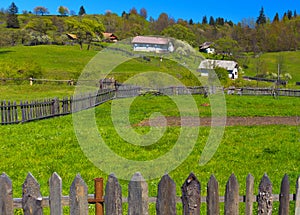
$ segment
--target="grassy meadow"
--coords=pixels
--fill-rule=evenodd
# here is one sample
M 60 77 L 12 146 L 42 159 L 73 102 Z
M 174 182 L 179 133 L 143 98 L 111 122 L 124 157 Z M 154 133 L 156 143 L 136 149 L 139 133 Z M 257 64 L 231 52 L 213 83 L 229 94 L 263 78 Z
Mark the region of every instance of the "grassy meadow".
M 300 143 L 300 137 L 299 126 L 276 125 L 258 126 L 227 126 L 222 140 L 212 159 L 205 166 L 199 166 L 198 162 L 211 127 L 201 127 L 197 141 L 191 153 L 180 166 L 169 173 L 177 185 L 177 195 L 180 195 L 180 187 L 190 172 L 194 172 L 202 184 L 202 195 L 206 195 L 205 187 L 211 174 L 214 174 L 219 182 L 220 195 L 224 195 L 226 182 L 232 173 L 236 175 L 240 185 L 240 194 L 245 194 L 245 179 L 250 172 L 255 178 L 255 192 L 257 192 L 259 182 L 264 173 L 268 174 L 273 184 L 273 193 L 279 193 L 281 180 L 284 174 L 288 174 L 291 185 L 291 192 L 295 192 L 293 188 L 300 172 L 299 161 L 300 153 L 299 149 Z M 43 196 L 48 195 L 48 180 L 53 172 L 57 172 L 63 180 L 63 194 L 68 196 L 69 188 L 76 174 L 79 172 L 88 185 L 89 193 L 93 193 L 93 178 L 100 177 L 107 178 L 107 174 L 98 169 L 86 156 L 82 151 L 76 137 L 73 126 L 72 115 L 60 117 L 23 124 L 2 126 L 0 132 L 0 153 L 2 158 L 0 171 L 8 174 L 13 181 L 14 197 L 22 196 L 21 188 L 28 172 L 32 173 L 40 183 Z M 180 132 L 180 126 L 169 126 L 160 141 L 153 145 L 141 147 L 134 146 L 121 139 L 116 132 L 110 116 L 112 102 L 107 102 L 95 108 L 96 120 L 99 131 L 105 142 L 111 149 L 122 156 L 135 160 L 147 160 L 162 155 L 170 150 L 176 141 Z M 228 116 L 298 116 L 300 100 L 296 98 L 281 97 L 277 100 L 270 97 L 226 96 Z M 148 118 L 153 112 L 160 112 L 166 116 L 179 116 L 178 109 L 172 100 L 166 96 L 153 96 L 149 95 L 137 97 L 130 108 L 130 121 L 132 125 Z M 210 116 L 210 107 L 200 106 L 204 103 L 209 103 L 209 99 L 201 96 L 194 96 L 196 102 L 199 109 L 200 116 Z M 155 196 L 159 178 L 148 181 L 150 196 Z M 124 196 L 127 195 L 128 181 L 120 180 Z M 150 130 L 146 127 L 133 127 L 138 133 L 145 134 Z M 266 111 L 268 106 L 270 111 Z
M 249 61 L 247 64 L 248 68 L 244 68 L 245 75 L 251 76 L 255 76 L 256 74 L 257 62 L 260 61 L 264 63 L 265 65 L 266 72 L 270 73 L 274 73 L 277 74 L 278 70 L 278 65 L 279 59 L 281 59 L 282 65 L 282 73 L 287 73 L 291 74 L 292 78 L 293 79 L 288 82 L 291 82 L 291 86 L 295 85 L 295 82 L 299 82 L 300 80 L 300 66 L 299 62 L 300 56 L 300 51 L 288 51 L 284 52 L 275 52 L 265 53 L 261 54 L 260 59 L 257 57 L 250 57 L 250 55 L 248 59 Z

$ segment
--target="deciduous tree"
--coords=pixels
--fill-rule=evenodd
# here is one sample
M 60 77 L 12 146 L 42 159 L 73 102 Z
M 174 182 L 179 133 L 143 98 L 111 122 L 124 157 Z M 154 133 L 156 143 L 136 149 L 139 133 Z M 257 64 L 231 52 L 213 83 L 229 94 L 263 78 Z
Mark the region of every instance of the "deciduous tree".
M 60 6 L 58 9 L 59 14 L 63 16 L 65 16 L 69 14 L 70 13 L 68 8 L 64 6 Z
M 47 8 L 42 6 L 38 6 L 34 8 L 34 13 L 37 15 L 42 15 L 42 16 L 46 14 L 49 14 L 49 12 Z

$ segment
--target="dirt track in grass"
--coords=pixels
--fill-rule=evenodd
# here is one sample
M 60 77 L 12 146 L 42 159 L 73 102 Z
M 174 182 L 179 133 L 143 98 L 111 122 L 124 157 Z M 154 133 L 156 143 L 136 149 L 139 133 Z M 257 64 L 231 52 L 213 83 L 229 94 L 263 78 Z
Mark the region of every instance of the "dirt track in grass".
M 286 117 L 282 116 L 265 116 L 263 117 L 227 117 L 226 119 L 214 118 L 213 121 L 213 125 L 217 126 L 220 125 L 224 125 L 226 121 L 226 126 L 245 126 L 268 125 L 300 125 L 300 116 L 290 116 Z M 143 121 L 133 126 L 151 126 L 165 126 L 211 126 L 211 117 L 198 117 L 200 118 L 194 117 L 158 117 L 151 120 L 151 123 L 148 119 Z

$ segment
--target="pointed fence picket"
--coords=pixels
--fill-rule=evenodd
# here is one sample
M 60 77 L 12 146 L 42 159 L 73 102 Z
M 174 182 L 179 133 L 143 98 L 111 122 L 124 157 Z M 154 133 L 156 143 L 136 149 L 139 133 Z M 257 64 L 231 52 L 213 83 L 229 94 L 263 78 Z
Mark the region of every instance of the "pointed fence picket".
M 89 204 L 99 204 L 98 210 L 94 210 L 96 215 L 110 214 L 123 215 L 123 203 L 128 203 L 128 210 L 127 214 L 134 214 L 145 215 L 149 214 L 149 203 L 156 203 L 156 215 L 173 215 L 182 213 L 184 215 L 197 215 L 206 213 L 200 211 L 201 204 L 207 204 L 206 214 L 211 215 L 220 215 L 220 202 L 224 202 L 224 214 L 239 214 L 239 205 L 242 203 L 246 205 L 244 214 L 249 215 L 255 214 L 264 215 L 272 214 L 274 202 L 279 201 L 279 214 L 285 215 L 290 214 L 293 210 L 295 215 L 299 213 L 299 207 L 300 203 L 299 194 L 299 186 L 296 187 L 296 194 L 290 194 L 290 184 L 287 174 L 283 177 L 281 185 L 280 194 L 272 194 L 272 184 L 266 173 L 261 179 L 257 195 L 253 194 L 253 188 L 254 180 L 253 176 L 249 175 L 246 180 L 246 194 L 242 196 L 239 195 L 239 184 L 234 174 L 230 176 L 226 185 L 225 196 L 219 196 L 219 187 L 217 179 L 212 175 L 207 184 L 207 196 L 201 196 L 201 187 L 200 182 L 192 172 L 184 182 L 181 188 L 182 193 L 180 197 L 176 195 L 176 184 L 167 173 L 162 177 L 157 188 L 157 197 L 148 197 L 148 186 L 141 173 L 134 174 L 128 185 L 128 197 L 122 197 L 122 190 L 117 178 L 113 174 L 109 175 L 105 188 L 105 193 L 103 193 L 103 179 L 95 178 L 95 194 L 88 194 L 88 188 L 85 182 L 79 174 L 76 175 L 70 188 L 69 196 L 62 196 L 62 180 L 57 173 L 53 173 L 49 180 L 49 197 L 42 197 L 40 190 L 40 185 L 31 173 L 28 174 L 23 184 L 23 193 L 22 198 L 13 198 L 12 180 L 4 172 L 0 177 L 0 215 L 14 215 L 14 209 L 21 208 L 25 215 L 36 215 L 43 214 L 43 208 L 50 207 L 50 215 L 58 215 L 63 214 L 62 207 L 69 206 L 71 215 L 87 215 L 89 211 Z M 182 203 L 182 212 L 178 211 L 176 204 Z M 295 201 L 295 209 L 290 208 L 290 201 Z M 257 210 L 253 211 L 253 204 L 257 202 Z M 297 184 L 300 180 L 299 176 Z

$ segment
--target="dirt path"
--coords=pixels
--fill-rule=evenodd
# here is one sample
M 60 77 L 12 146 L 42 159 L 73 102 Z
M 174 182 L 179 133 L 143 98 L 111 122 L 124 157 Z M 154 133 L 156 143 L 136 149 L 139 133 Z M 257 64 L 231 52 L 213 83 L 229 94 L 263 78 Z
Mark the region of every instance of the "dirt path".
M 242 126 L 265 125 L 300 125 L 300 117 L 296 116 L 287 117 L 275 116 L 266 116 L 264 117 L 228 117 L 224 120 L 226 120 L 226 126 L 238 126 L 238 125 Z M 157 117 L 151 121 L 151 126 L 166 126 L 164 125 L 171 126 L 211 126 L 211 117 L 202 117 L 198 118 L 194 117 L 182 117 L 184 118 L 176 117 L 165 117 L 165 121 L 163 117 Z M 134 126 L 150 126 L 149 120 L 144 120 Z M 224 121 L 216 118 L 214 121 L 214 125 L 223 125 Z M 200 119 L 200 124 L 198 123 Z

